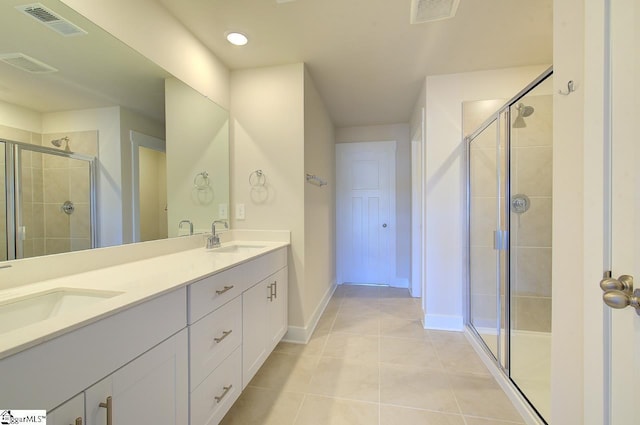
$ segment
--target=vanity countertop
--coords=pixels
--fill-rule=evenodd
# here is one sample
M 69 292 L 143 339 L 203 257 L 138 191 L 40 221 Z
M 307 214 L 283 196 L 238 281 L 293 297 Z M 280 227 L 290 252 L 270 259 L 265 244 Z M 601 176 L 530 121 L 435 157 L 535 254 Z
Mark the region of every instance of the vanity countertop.
M 245 241 L 223 242 L 222 249 L 206 250 L 201 247 L 153 257 L 13 287 L 0 290 L 0 359 L 4 358 L 114 314 L 150 299 L 238 265 L 265 254 L 289 245 L 288 241 Z M 61 297 L 66 294 L 69 301 L 64 312 L 41 320 L 32 318 L 40 314 L 48 315 L 38 311 L 42 306 L 28 302 L 38 297 L 41 303 L 48 298 Z M 31 318 L 25 321 L 15 320 L 17 312 Z M 57 306 L 67 301 L 58 301 Z M 18 308 L 10 308 L 11 303 Z M 50 307 L 45 302 L 45 309 Z

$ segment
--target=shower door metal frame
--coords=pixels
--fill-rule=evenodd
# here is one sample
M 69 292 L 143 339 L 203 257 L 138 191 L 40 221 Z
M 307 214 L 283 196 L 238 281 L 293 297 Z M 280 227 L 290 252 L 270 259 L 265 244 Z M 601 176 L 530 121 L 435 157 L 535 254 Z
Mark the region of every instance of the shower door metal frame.
M 17 241 L 20 236 L 17 218 L 21 216 L 21 196 L 20 191 L 16 190 L 21 184 L 20 168 L 21 160 L 21 154 L 22 150 L 65 157 L 71 159 L 86 161 L 89 166 L 89 172 L 90 228 L 91 248 L 97 248 L 97 232 L 96 225 L 97 221 L 96 194 L 96 157 L 77 153 L 58 150 L 31 144 L 4 139 L 0 139 L 0 142 L 5 143 L 5 176 L 6 206 L 7 212 L 12 212 L 12 214 L 7 213 L 7 259 L 12 260 L 22 258 L 21 246 Z M 14 235 L 10 239 L 9 235 Z
M 542 417 L 511 377 L 510 372 L 511 308 L 511 272 L 510 268 L 511 260 L 510 245 L 511 245 L 509 229 L 511 228 L 510 209 L 508 200 L 511 196 L 511 125 L 511 107 L 536 87 L 553 74 L 553 67 L 550 67 L 520 91 L 489 117 L 474 131 L 464 139 L 466 154 L 466 226 L 467 242 L 466 257 L 467 271 L 466 275 L 464 321 L 466 329 L 471 333 L 480 346 L 493 361 L 504 378 L 514 387 L 535 413 L 539 419 L 546 423 Z M 505 324 L 502 324 L 500 284 L 502 273 L 499 255 L 497 263 L 498 272 L 496 282 L 497 287 L 498 347 L 495 355 L 490 350 L 471 321 L 471 271 L 470 267 L 471 249 L 471 142 L 495 122 L 497 126 L 496 135 L 497 139 L 497 159 L 496 166 L 498 174 L 498 221 L 500 218 L 499 214 L 504 214 L 506 231 L 505 244 L 505 258 L 507 263 L 504 269 L 505 297 Z M 500 209 L 500 189 L 501 181 L 499 173 L 500 167 L 500 122 L 502 116 L 506 117 L 505 150 L 505 175 L 504 190 L 505 200 L 504 205 Z M 500 330 L 504 326 L 504 366 L 502 365 L 501 352 L 501 335 Z

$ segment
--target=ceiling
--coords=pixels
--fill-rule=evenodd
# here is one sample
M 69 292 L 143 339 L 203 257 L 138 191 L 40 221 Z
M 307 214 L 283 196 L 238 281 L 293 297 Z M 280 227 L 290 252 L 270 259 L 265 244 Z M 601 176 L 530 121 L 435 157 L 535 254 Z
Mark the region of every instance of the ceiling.
M 281 2 L 274 0 L 155 0 L 163 5 L 232 70 L 301 62 L 305 63 L 337 127 L 399 123 L 408 122 L 425 76 L 511 67 L 552 63 L 552 0 L 461 0 L 455 18 L 414 25 L 410 24 L 411 0 L 300 0 Z M 225 31 L 234 30 L 248 34 L 249 44 L 243 47 L 230 46 L 224 38 Z
M 86 31 L 86 35 L 63 37 L 32 18 L 16 10 L 15 6 L 32 3 L 28 0 L 1 0 L 0 5 L 0 54 L 20 52 L 56 68 L 58 72 L 39 74 L 31 74 L 0 61 L 0 100 L 39 112 L 49 112 L 122 105 L 164 123 L 164 81 L 170 74 L 68 7 L 56 0 L 38 0 L 43 5 Z

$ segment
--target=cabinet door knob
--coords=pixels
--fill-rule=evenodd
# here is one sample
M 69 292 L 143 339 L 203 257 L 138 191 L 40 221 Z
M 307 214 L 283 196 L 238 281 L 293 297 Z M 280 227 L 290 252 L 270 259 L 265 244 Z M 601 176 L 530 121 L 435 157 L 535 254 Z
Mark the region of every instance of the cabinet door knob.
M 110 396 L 106 398 L 106 402 L 103 402 L 99 403 L 99 407 L 106 408 L 106 425 L 112 425 L 112 418 L 113 404 L 112 397 Z

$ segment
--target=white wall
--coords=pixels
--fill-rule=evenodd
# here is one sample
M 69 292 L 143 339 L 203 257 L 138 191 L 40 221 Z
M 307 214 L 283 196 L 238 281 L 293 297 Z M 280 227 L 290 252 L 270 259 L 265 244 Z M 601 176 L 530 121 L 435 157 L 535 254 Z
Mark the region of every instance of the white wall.
M 400 124 L 382 125 L 336 128 L 336 143 L 397 141 L 396 162 L 396 280 L 394 286 L 407 287 L 410 275 L 411 244 L 411 137 L 409 124 Z
M 596 286 L 602 273 L 602 251 L 597 252 L 598 247 L 602 248 L 602 208 L 586 208 L 583 193 L 585 180 L 595 188 L 602 185 L 602 150 L 597 148 L 597 139 L 602 139 L 603 130 L 597 125 L 602 123 L 602 99 L 596 100 L 594 120 L 585 123 L 585 94 L 584 74 L 589 68 L 585 68 L 585 52 L 594 55 L 590 71 L 594 74 L 601 72 L 602 48 L 597 49 L 601 35 L 602 10 L 592 14 L 593 31 L 585 32 L 585 6 L 590 5 L 594 12 L 603 7 L 603 2 L 585 2 L 578 0 L 554 1 L 554 88 L 566 90 L 568 80 L 575 80 L 578 90 L 569 96 L 554 95 L 553 148 L 553 185 L 552 330 L 551 422 L 555 424 L 602 424 L 602 389 L 604 381 L 594 382 L 590 392 L 584 385 L 584 368 L 597 369 L 602 363 L 602 350 L 596 348 L 589 352 L 584 352 L 582 318 L 589 312 L 596 319 L 592 331 L 596 338 L 602 338 L 602 304 L 598 290 L 594 310 L 584 310 L 585 284 Z M 596 139 L 596 155 L 591 168 L 585 168 L 585 135 Z M 589 250 L 596 250 L 595 256 L 585 262 L 585 233 L 600 233 L 600 238 L 588 242 Z M 594 282 L 585 281 L 584 270 L 595 267 Z M 601 84 L 594 84 L 592 93 L 599 97 L 598 90 L 602 90 Z M 585 50 L 585 36 L 595 43 Z M 584 416 L 584 408 L 594 409 L 592 415 Z M 585 134 L 584 129 L 592 124 L 592 131 Z M 591 222 L 585 221 L 585 213 L 591 216 Z M 592 363 L 584 363 L 585 356 L 592 359 Z M 567 298 L 577 301 L 567 303 Z
M 330 295 L 335 281 L 335 179 L 335 140 L 334 127 L 324 103 L 305 67 L 304 92 L 304 170 L 327 180 L 328 185 L 320 187 L 307 183 L 304 187 L 305 254 L 305 302 L 303 308 L 306 328 L 311 321 L 318 320 L 314 315 L 319 315 L 322 311 L 318 309 L 326 296 Z
M 463 326 L 463 296 L 467 270 L 466 260 L 465 207 L 466 185 L 464 145 L 462 135 L 462 102 L 466 101 L 512 97 L 546 69 L 548 65 L 536 66 L 426 77 L 424 89 L 425 105 L 417 103 L 413 116 L 415 120 L 421 107 L 426 107 L 426 145 L 424 150 L 426 210 L 424 256 L 426 272 L 424 276 L 423 302 L 425 326 L 429 328 L 461 330 Z M 412 122 L 410 127 L 415 128 L 416 123 Z
M 335 278 L 334 240 L 335 226 L 335 185 L 333 181 L 335 156 L 333 125 L 322 100 L 302 63 L 288 65 L 233 71 L 231 75 L 231 133 L 232 143 L 231 156 L 234 167 L 232 171 L 232 200 L 245 205 L 245 220 L 232 219 L 233 228 L 240 229 L 291 230 L 291 247 L 289 253 L 289 328 L 288 339 L 302 341 L 308 337 L 332 289 Z M 307 184 L 305 180 L 305 171 L 327 178 L 329 185 L 321 188 Z M 266 187 L 251 187 L 248 177 L 256 170 L 262 170 L 266 179 Z
M 18 106 L 0 101 L 0 125 L 14 128 L 36 133 L 42 133 L 42 117 L 41 113 Z
M 304 296 L 304 268 L 305 246 L 304 205 L 304 65 L 297 64 L 235 71 L 231 72 L 231 161 L 234 165 L 232 172 L 232 198 L 235 204 L 240 203 L 245 205 L 245 220 L 232 219 L 232 227 L 236 229 L 277 230 L 290 230 L 292 244 L 289 253 L 289 324 L 298 327 L 305 327 Z M 266 176 L 266 185 L 264 189 L 252 189 L 249 183 L 249 175 L 260 168 Z
M 160 66 L 228 110 L 229 104 L 229 72 L 226 66 L 165 9 L 158 2 L 151 0 L 112 0 L 108 1 L 94 0 L 60 0 Z

